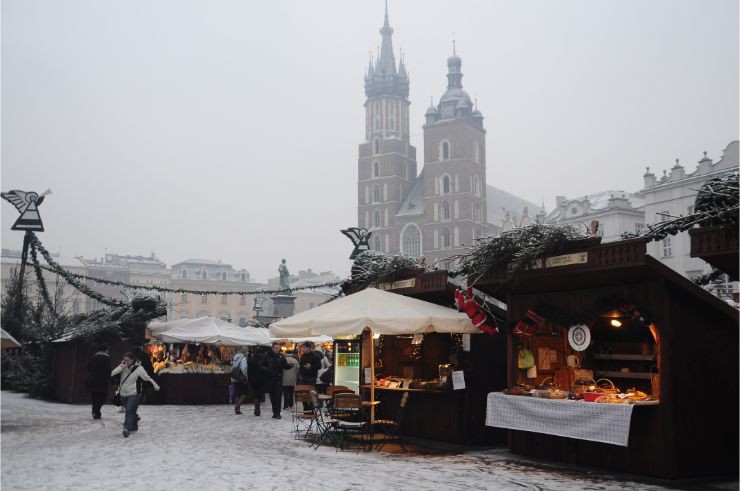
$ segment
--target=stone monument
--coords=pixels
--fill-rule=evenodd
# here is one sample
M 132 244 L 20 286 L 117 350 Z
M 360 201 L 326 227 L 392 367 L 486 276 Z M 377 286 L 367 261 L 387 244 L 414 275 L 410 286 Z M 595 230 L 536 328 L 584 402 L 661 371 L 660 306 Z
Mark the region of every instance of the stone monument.
M 279 276 L 279 290 L 285 290 L 271 297 L 273 305 L 273 316 L 283 318 L 289 317 L 294 314 L 296 297 L 290 294 L 290 276 L 288 268 L 286 264 L 286 259 L 282 259 L 282 261 L 278 268 Z

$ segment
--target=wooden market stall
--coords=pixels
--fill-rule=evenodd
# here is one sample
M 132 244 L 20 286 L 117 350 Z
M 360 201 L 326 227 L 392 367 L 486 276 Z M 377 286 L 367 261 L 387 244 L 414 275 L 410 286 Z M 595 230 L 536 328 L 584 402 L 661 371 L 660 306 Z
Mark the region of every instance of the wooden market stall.
M 504 269 L 489 274 L 475 282 L 476 287 L 506 303 L 513 328 L 508 345 L 508 382 L 512 395 L 525 392 L 522 383 L 541 388 L 534 394 L 562 398 L 561 392 L 578 393 L 575 377 L 608 378 L 623 394 L 618 396 L 608 389 L 594 389 L 593 381 L 584 384 L 599 402 L 559 400 L 493 393 L 489 395 L 488 423 L 509 429 L 508 444 L 512 451 L 534 457 L 670 478 L 738 473 L 738 311 L 646 254 L 644 238 L 601 244 L 597 238 L 571 242 L 560 256 L 548 258 L 540 268 L 512 273 Z M 549 388 L 542 385 L 545 380 L 558 384 Z
M 374 341 L 368 332 L 362 335 L 358 378 L 362 381 L 362 392 L 368 399 L 372 389 L 375 399 L 380 401 L 376 418 L 395 419 L 402 395 L 408 392 L 409 400 L 399 432 L 404 435 L 453 443 L 476 444 L 489 444 L 504 441 L 505 432 L 485 426 L 485 413 L 486 397 L 489 392 L 506 387 L 506 336 L 484 334 L 473 328 L 467 336 L 464 332 L 436 332 L 432 329 L 402 329 L 396 332 L 380 331 Z M 408 297 L 422 299 L 469 322 L 464 314 L 460 314 L 449 308 L 454 304 L 454 285 L 449 284 L 447 271 L 424 272 L 415 271 L 405 275 L 398 275 L 390 282 L 377 284 L 379 288 Z M 454 368 L 464 374 L 465 389 L 454 390 L 450 372 Z M 309 328 L 312 333 L 321 332 L 309 320 L 302 323 L 296 318 L 296 322 L 286 319 L 297 328 Z M 366 285 L 352 285 L 344 291 L 350 298 L 365 292 Z M 376 384 L 372 387 L 367 372 L 372 368 L 370 359 L 375 359 Z M 280 322 L 273 326 L 273 336 L 285 335 Z M 393 319 L 403 326 L 405 319 Z M 334 331 L 325 334 L 340 335 Z

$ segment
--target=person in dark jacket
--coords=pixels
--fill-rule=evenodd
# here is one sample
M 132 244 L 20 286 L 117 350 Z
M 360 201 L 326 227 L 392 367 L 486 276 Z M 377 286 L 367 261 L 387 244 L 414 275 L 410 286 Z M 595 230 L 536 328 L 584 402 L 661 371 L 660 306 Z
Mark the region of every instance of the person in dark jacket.
M 92 407 L 92 415 L 93 419 L 101 419 L 101 408 L 104 403 L 108 393 L 109 381 L 111 370 L 111 364 L 108 345 L 105 343 L 100 343 L 97 348 L 98 350 L 88 362 L 87 367 L 87 384 L 88 388 L 91 393 Z
M 283 369 L 291 368 L 285 356 L 281 351 L 279 343 L 273 343 L 271 351 L 265 354 L 262 360 L 262 365 L 265 377 L 265 387 L 266 391 L 270 396 L 270 400 L 274 419 L 282 419 L 280 414 L 281 408 L 282 384 Z
M 316 385 L 318 371 L 321 367 L 321 358 L 312 349 L 310 342 L 305 342 L 303 346 L 303 353 L 299 360 L 299 378 L 300 384 L 309 385 Z
M 249 372 L 248 384 L 252 389 L 254 396 L 254 416 L 261 416 L 260 405 L 265 395 L 265 375 L 262 361 L 265 354 L 265 349 L 261 347 L 257 347 L 250 355 L 248 362 L 248 374 Z

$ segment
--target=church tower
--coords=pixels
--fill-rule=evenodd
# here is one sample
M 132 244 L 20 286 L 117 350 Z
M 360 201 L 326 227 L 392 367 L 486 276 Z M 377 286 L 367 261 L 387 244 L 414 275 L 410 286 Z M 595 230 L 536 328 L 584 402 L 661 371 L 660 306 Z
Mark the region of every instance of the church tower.
M 425 255 L 429 261 L 444 261 L 445 257 L 462 253 L 462 245 L 472 245 L 474 238 L 485 234 L 488 230 L 486 198 L 486 174 L 485 131 L 483 124 L 483 116 L 472 103 L 462 84 L 461 58 L 457 54 L 453 43 L 453 53 L 447 60 L 447 88 L 436 107 L 432 104 L 425 114 L 424 137 L 424 205 L 428 219 L 422 228 Z
M 396 254 L 399 250 L 399 239 L 395 215 L 417 176 L 415 148 L 409 142 L 409 78 L 402 58 L 397 66 L 392 44 L 393 30 L 390 26 L 386 4 L 384 23 L 381 29 L 381 49 L 375 61 L 370 60 L 364 81 L 366 94 L 365 109 L 365 141 L 359 145 L 358 172 L 358 225 L 373 232 L 370 242 L 370 249 Z

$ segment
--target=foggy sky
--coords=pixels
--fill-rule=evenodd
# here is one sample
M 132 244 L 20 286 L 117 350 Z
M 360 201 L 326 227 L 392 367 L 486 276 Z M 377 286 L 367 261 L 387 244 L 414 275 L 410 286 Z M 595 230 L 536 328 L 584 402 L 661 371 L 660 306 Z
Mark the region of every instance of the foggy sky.
M 292 272 L 307 268 L 348 273 L 351 245 L 338 229 L 356 225 L 357 146 L 364 137 L 363 78 L 369 51 L 376 52 L 383 18 L 383 1 L 193 1 L 3 0 L 2 5 L 2 190 L 54 190 L 39 209 L 47 230 L 40 237 L 49 249 L 67 256 L 100 257 L 107 252 L 158 256 L 170 265 L 191 258 L 218 259 L 249 270 L 257 281 L 273 277 L 283 256 Z M 734 0 L 594 1 L 390 0 L 389 11 L 396 57 L 402 47 L 411 82 L 412 140 L 423 162 L 421 126 L 431 95 L 436 103 L 446 87 L 446 63 L 454 33 L 464 75 L 463 86 L 478 102 L 487 130 L 487 182 L 552 209 L 556 193 L 573 197 L 610 189 L 640 190 L 647 164 L 658 175 L 679 157 L 690 173 L 705 149 L 714 160 L 738 133 L 738 4 Z M 2 247 L 20 249 L 22 233 L 8 231 L 18 212 L 8 203 L 2 202 Z

